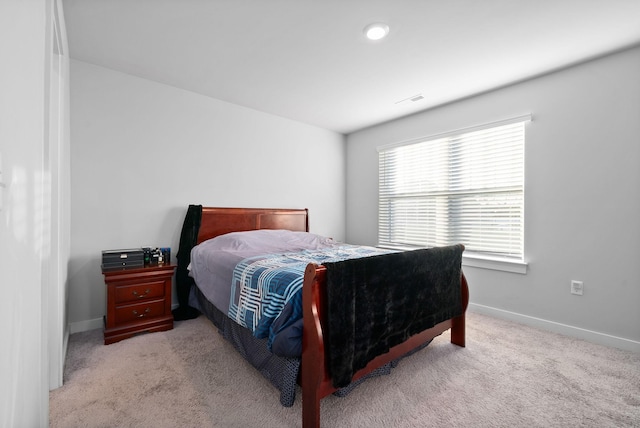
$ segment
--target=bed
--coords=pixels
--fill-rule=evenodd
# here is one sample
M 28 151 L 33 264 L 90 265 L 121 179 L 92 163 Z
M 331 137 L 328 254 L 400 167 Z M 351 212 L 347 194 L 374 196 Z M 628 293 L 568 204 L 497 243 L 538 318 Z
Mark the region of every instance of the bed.
M 195 272 L 204 246 L 239 236 L 265 235 L 269 239 L 282 231 L 309 234 L 308 210 L 302 209 L 223 208 L 189 205 L 182 229 L 177 257 L 178 263 L 176 278 L 177 293 L 180 306 L 174 313 L 176 320 L 194 317 L 202 312 L 215 324 L 226 339 L 280 391 L 280 402 L 285 406 L 292 406 L 298 383 L 302 389 L 303 428 L 320 427 L 320 400 L 330 394 L 346 395 L 354 386 L 369 376 L 388 372 L 403 357 L 425 346 L 435 337 L 451 328 L 451 343 L 465 347 L 465 313 L 468 302 L 468 285 L 460 268 L 463 245 L 401 252 L 384 251 L 363 247 L 364 255 L 349 256 L 345 259 L 318 258 L 313 248 L 314 261 L 327 260 L 321 263 L 306 261 L 301 270 L 300 286 L 295 295 L 301 300 L 299 320 L 288 325 L 288 334 L 299 341 L 299 354 L 273 351 L 276 341 L 269 332 L 259 337 L 251 326 L 230 318 L 229 314 L 234 312 L 209 295 L 203 279 Z M 231 297 L 224 296 L 230 306 L 235 306 L 240 299 L 232 288 Z M 280 318 L 278 313 L 267 330 L 273 333 L 273 326 Z M 333 245 L 337 243 L 322 241 L 321 245 Z M 389 282 L 403 285 L 389 287 Z M 346 248 L 350 251 L 362 251 L 356 248 Z M 346 249 L 339 243 L 342 254 Z M 284 305 L 285 312 L 292 304 Z

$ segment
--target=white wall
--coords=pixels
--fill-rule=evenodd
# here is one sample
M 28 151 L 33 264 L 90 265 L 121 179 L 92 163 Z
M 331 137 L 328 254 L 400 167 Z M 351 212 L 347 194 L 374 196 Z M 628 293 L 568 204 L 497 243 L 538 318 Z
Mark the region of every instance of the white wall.
M 105 310 L 104 284 L 100 269 L 100 250 L 144 246 L 171 246 L 174 263 L 184 214 L 190 203 L 208 206 L 294 208 L 310 208 L 310 231 L 340 239 L 345 237 L 345 143 L 342 135 L 279 117 L 270 115 L 78 61 L 71 61 L 71 149 L 72 215 L 69 316 L 73 331 L 100 327 Z
M 527 274 L 523 275 L 468 267 L 464 269 L 470 284 L 471 301 L 475 310 L 506 317 L 595 341 L 640 351 L 640 277 L 636 274 L 640 256 L 640 48 L 635 48 L 499 90 L 354 133 L 347 138 L 347 241 L 361 244 L 375 244 L 377 240 L 377 146 L 409 140 L 529 113 L 534 116 L 526 131 L 525 166 L 525 257 L 529 264 Z M 580 297 L 569 294 L 571 279 L 584 280 L 584 295 Z
M 0 74 L 0 125 L 1 182 L 7 187 L 0 187 L 0 282 L 3 294 L 0 303 L 0 417 L 0 427 L 25 427 L 48 426 L 49 361 L 53 361 L 61 371 L 62 358 L 50 358 L 51 353 L 62 354 L 62 329 L 49 329 L 53 313 L 64 314 L 64 301 L 56 296 L 65 294 L 66 254 L 57 252 L 68 242 L 68 213 L 64 208 L 68 200 L 69 183 L 63 170 L 68 154 L 64 132 L 66 89 L 57 86 L 54 106 L 49 104 L 54 98 L 50 92 L 54 82 L 65 81 L 64 68 L 55 68 L 63 74 L 52 76 L 52 19 L 55 0 L 11 1 L 0 2 L 0 51 L 2 55 Z M 52 135 L 63 136 L 52 143 Z M 56 337 L 49 337 L 52 331 L 56 331 Z

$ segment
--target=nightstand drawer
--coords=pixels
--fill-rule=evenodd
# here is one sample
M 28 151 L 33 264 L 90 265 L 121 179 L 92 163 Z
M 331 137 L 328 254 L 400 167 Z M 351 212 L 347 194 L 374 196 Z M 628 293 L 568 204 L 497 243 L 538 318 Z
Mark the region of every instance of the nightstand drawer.
M 163 298 L 165 291 L 165 284 L 164 280 L 158 280 L 160 281 L 146 282 L 142 284 L 137 284 L 122 286 L 118 286 L 115 291 L 115 303 L 118 304 L 140 300 L 144 299 Z
M 138 304 L 134 304 L 119 306 L 115 308 L 115 314 L 116 324 L 123 324 L 157 317 L 165 315 L 165 300 L 163 299 L 144 302 Z

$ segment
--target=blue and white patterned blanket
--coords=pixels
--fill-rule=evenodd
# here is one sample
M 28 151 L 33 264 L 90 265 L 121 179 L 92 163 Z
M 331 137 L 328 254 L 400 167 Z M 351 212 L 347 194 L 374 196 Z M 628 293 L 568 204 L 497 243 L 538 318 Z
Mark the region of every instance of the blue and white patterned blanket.
M 304 272 L 309 263 L 321 264 L 325 263 L 384 254 L 392 251 L 371 247 L 342 244 L 319 250 L 306 250 L 294 253 L 264 255 L 247 258 L 236 265 L 233 273 L 230 304 L 228 316 L 239 324 L 251 330 L 256 338 L 268 338 L 269 349 L 277 332 L 272 331 L 272 325 L 288 303 L 292 304 L 291 317 L 283 324 L 281 329 L 290 325 L 302 318 L 302 291 Z

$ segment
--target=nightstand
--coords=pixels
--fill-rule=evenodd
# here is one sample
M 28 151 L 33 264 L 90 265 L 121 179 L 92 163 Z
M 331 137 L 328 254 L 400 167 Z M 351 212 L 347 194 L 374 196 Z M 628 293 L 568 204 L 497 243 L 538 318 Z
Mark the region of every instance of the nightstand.
M 173 318 L 171 310 L 171 301 L 172 279 L 176 265 L 162 265 L 131 269 L 107 271 L 103 270 L 106 287 L 106 310 L 104 334 L 104 341 L 105 345 L 125 339 L 144 332 L 153 332 L 169 330 L 173 328 Z

